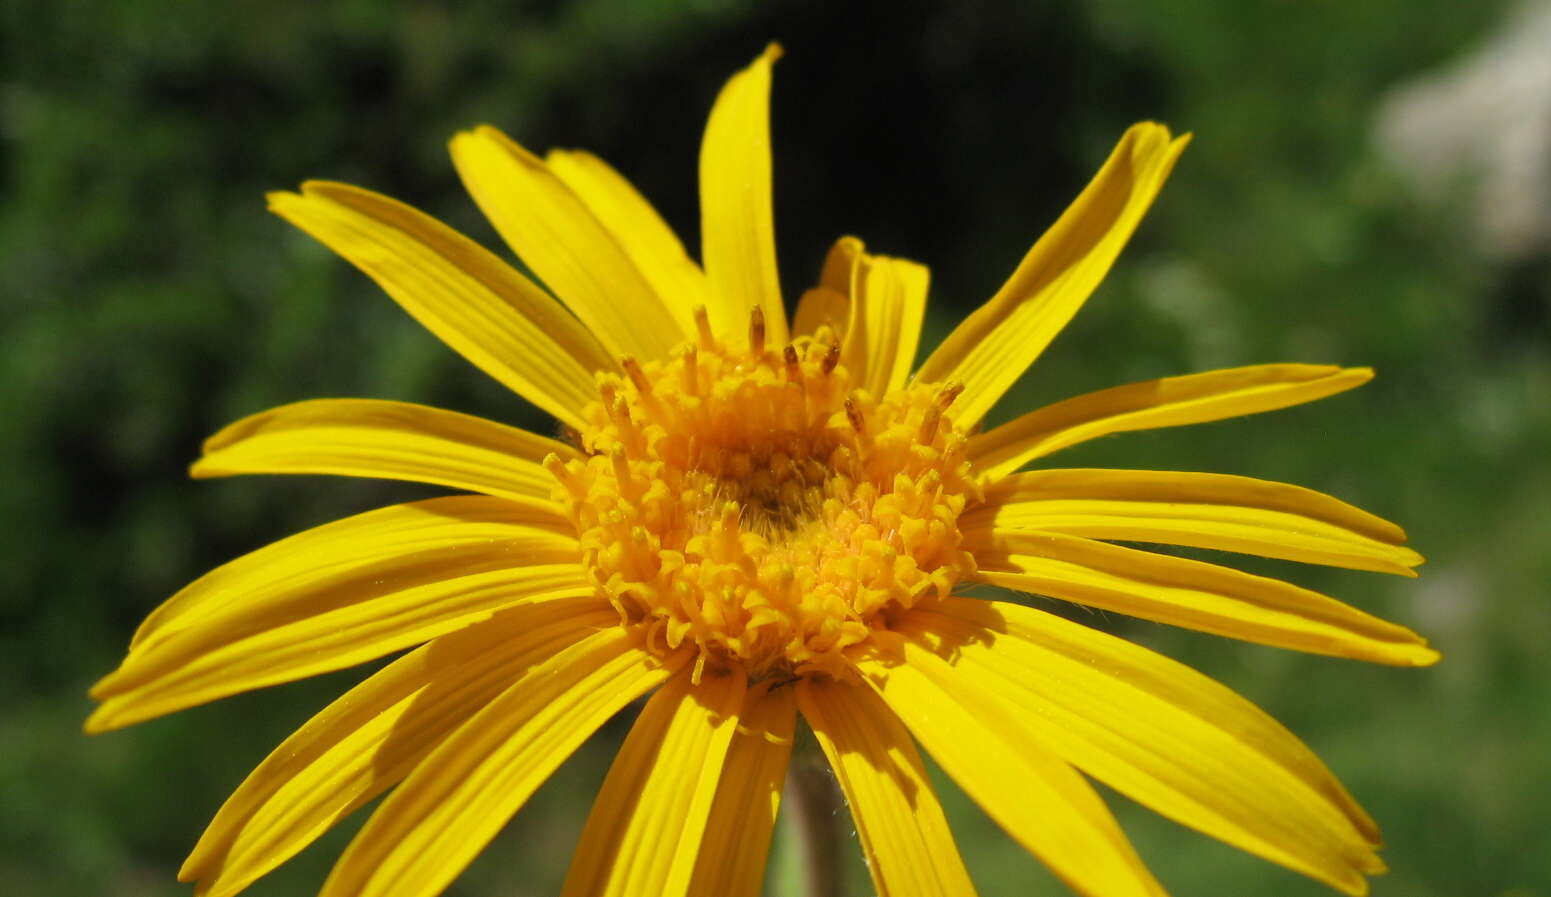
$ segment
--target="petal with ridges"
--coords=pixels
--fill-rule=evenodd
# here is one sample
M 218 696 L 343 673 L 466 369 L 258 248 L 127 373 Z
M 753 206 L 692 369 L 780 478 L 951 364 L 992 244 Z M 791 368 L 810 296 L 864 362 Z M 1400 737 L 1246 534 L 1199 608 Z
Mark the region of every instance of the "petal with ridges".
M 959 381 L 967 387 L 955 410 L 962 426 L 973 427 L 1034 361 L 1084 303 L 1108 271 L 1158 193 L 1190 137 L 1172 138 L 1167 127 L 1146 121 L 1129 128 L 1099 172 L 1063 215 L 1034 245 L 998 293 L 963 321 L 926 360 L 917 377 L 923 382 Z
M 707 831 L 707 824 L 729 747 L 739 725 L 739 712 L 744 700 L 746 679 L 740 670 L 728 675 L 707 676 L 697 685 L 688 669 L 662 687 L 648 702 L 616 756 L 585 825 L 562 892 L 563 897 L 626 897 L 645 894 L 673 897 L 687 894 L 702 839 L 724 840 L 734 833 Z
M 815 335 L 821 326 L 829 326 L 837 339 L 843 343 L 851 313 L 850 302 L 857 282 L 864 245 L 860 239 L 845 235 L 836 241 L 827 254 L 818 284 L 803 293 L 793 320 L 793 337 Z
M 882 897 L 969 897 L 976 893 L 918 753 L 904 725 L 872 691 L 859 685 L 807 678 L 796 684 L 798 705 L 826 755 L 850 807 L 874 886 Z
M 974 580 L 1067 600 L 1120 613 L 1268 645 L 1401 666 L 1420 666 L 1435 663 L 1439 656 L 1421 636 L 1324 595 L 1277 580 L 1221 566 L 1060 534 L 981 531 L 966 535 L 965 548 L 973 552 L 979 565 Z
M 482 126 L 471 132 L 458 133 L 450 143 L 454 163 L 465 185 L 490 222 L 527 266 L 579 317 L 611 353 L 645 359 L 663 359 L 684 336 L 669 309 L 618 242 L 575 193 L 538 158 L 494 127 Z
M 414 318 L 487 374 L 574 428 L 584 424 L 579 412 L 595 395 L 591 374 L 598 370 L 614 370 L 616 365 L 590 333 L 540 288 L 484 248 L 431 217 L 387 197 L 349 185 L 314 181 L 303 185 L 301 194 L 278 192 L 268 195 L 271 210 L 328 246 L 370 276 Z
M 574 525 L 559 512 L 485 496 L 453 496 L 387 507 L 359 514 L 295 534 L 216 568 L 185 587 L 149 614 L 131 640 L 132 655 L 183 629 L 225 613 L 242 613 L 256 601 L 274 607 L 314 604 L 320 596 L 361 589 L 374 580 L 405 587 L 513 566 L 513 547 L 531 543 L 537 530 L 544 532 L 545 545 L 575 544 Z
M 266 758 L 224 804 L 179 872 L 180 881 L 200 880 L 197 897 L 230 897 L 298 852 L 346 816 L 401 780 L 448 734 L 528 670 L 586 636 L 615 623 L 618 614 L 601 598 L 587 597 L 516 607 L 468 629 L 434 640 L 384 668 L 320 712 Z
M 858 289 L 852 294 L 848 326 L 842 351 L 842 360 L 851 372 L 853 386 L 868 390 L 873 396 L 881 396 L 904 385 L 909 376 L 919 341 L 929 282 L 929 272 L 926 267 L 908 260 L 883 256 L 863 255 L 857 280 Z
M 523 565 L 409 587 L 379 580 L 323 596 L 314 605 L 276 607 L 264 601 L 184 629 L 127 657 L 118 670 L 101 680 L 91 691 L 103 703 L 88 720 L 88 731 L 116 728 L 246 691 L 342 669 L 457 631 L 515 605 L 587 595 L 594 591 L 578 562 L 547 563 L 541 547 L 511 545 Z
M 563 443 L 477 417 L 426 406 L 385 400 L 327 399 L 294 403 L 249 416 L 222 429 L 204 442 L 204 455 L 190 470 L 198 478 L 246 474 L 326 474 L 406 480 L 469 490 L 526 502 L 548 503 L 556 481 L 539 463 L 551 452 L 564 459 L 578 456 L 575 450 Z
M 586 638 L 531 669 L 433 750 L 375 811 L 336 864 L 319 897 L 433 897 L 448 885 L 565 759 L 602 724 L 636 698 L 664 682 L 683 665 L 686 655 L 675 655 L 666 665 L 645 649 L 639 634 L 613 625 Z
M 779 45 L 771 44 L 751 65 L 733 76 L 722 89 L 710 114 L 700 151 L 699 172 L 702 221 L 702 262 L 712 287 L 714 302 L 708 308 L 713 328 L 725 337 L 746 333 L 752 308 L 758 304 L 764 312 L 769 343 L 779 346 L 788 340 L 787 322 L 779 285 L 774 236 L 769 110 L 772 64 L 782 54 Z
M 1362 385 L 1374 376 L 1369 368 L 1342 368 L 1333 365 L 1265 364 L 1138 382 L 1082 395 L 1038 409 L 970 439 L 966 453 L 977 469 L 992 480 L 1008 474 L 1030 461 L 1088 440 L 1115 433 L 1193 424 L 1276 410 L 1321 399 Z
M 694 308 L 710 305 L 709 284 L 702 270 L 688 255 L 681 241 L 649 202 L 619 173 L 600 158 L 584 151 L 570 150 L 552 150 L 545 155 L 548 166 L 586 205 L 623 248 L 672 313 L 682 332 L 694 332 Z
M 1249 702 L 1197 672 L 1127 641 L 1034 609 L 1006 603 L 952 598 L 928 611 L 914 611 L 894 629 L 952 665 L 955 674 L 1006 700 L 1005 725 L 1037 723 L 1043 742 L 1061 758 L 1152 809 L 1214 837 L 1318 879 L 1351 894 L 1366 893 L 1364 874 L 1384 869 L 1372 848 L 1378 837 L 1372 822 L 1308 748 Z
M 855 658 L 856 668 L 934 759 L 1014 840 L 1039 858 L 1078 894 L 1111 897 L 1165 894 L 1138 857 L 1103 802 L 1079 773 L 1053 755 L 1030 728 L 1011 723 L 998 699 L 981 691 L 938 657 L 902 638 Z
M 770 679 L 747 689 L 736 733 L 729 747 L 714 802 L 705 829 L 688 894 L 697 897 L 719 897 L 760 892 L 795 732 L 795 693 L 791 687 L 772 688 Z
M 1291 485 L 1229 475 L 1145 470 L 1049 469 L 1013 474 L 989 487 L 984 502 L 959 519 L 964 530 L 1041 531 L 1101 539 L 1170 544 L 1233 551 L 1306 562 L 1414 576 L 1411 567 L 1423 562 L 1415 552 L 1398 544 L 1405 536 L 1396 526 L 1330 496 Z

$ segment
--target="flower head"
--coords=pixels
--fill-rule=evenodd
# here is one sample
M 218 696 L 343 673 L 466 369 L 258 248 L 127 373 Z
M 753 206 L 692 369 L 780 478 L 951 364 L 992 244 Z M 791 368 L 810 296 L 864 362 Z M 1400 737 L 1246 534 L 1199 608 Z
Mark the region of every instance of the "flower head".
M 445 887 L 557 766 L 613 713 L 651 694 L 609 773 L 574 857 L 565 894 L 752 894 L 758 891 L 798 714 L 811 726 L 849 800 L 877 891 L 887 895 L 973 893 L 916 747 L 918 742 L 1001 825 L 1081 894 L 1162 894 L 1083 773 L 1199 831 L 1358 895 L 1381 866 L 1376 826 L 1304 745 L 1238 695 L 1161 655 L 1020 603 L 955 597 L 958 586 L 983 582 L 1265 644 L 1400 665 L 1426 665 L 1438 657 L 1416 634 L 1307 589 L 1217 565 L 1114 544 L 1114 540 L 1191 546 L 1408 575 L 1420 560 L 1397 527 L 1333 498 L 1295 486 L 1211 473 L 1023 467 L 1062 448 L 1111 433 L 1221 419 L 1315 400 L 1365 383 L 1370 370 L 1277 363 L 1136 383 L 1066 400 L 982 432 L 980 420 L 1090 296 L 1157 193 L 1187 141 L 1150 122 L 1130 128 L 1096 177 L 991 298 L 912 371 L 927 293 L 927 269 L 841 238 L 790 323 L 776 282 L 767 108 L 774 47 L 729 82 L 713 108 L 702 152 L 703 270 L 635 189 L 598 158 L 575 151 L 537 157 L 487 126 L 453 139 L 453 161 L 483 212 L 558 300 L 483 248 L 416 210 L 360 188 L 317 181 L 271 197 L 272 208 L 364 270 L 410 313 L 473 363 L 559 418 L 570 438 L 560 441 L 449 411 L 388 401 L 318 400 L 277 408 L 235 423 L 209 440 L 193 474 L 321 473 L 417 480 L 472 493 L 389 507 L 315 528 L 223 565 L 178 593 L 143 623 L 121 668 L 98 684 L 90 731 L 111 729 L 228 695 L 411 649 L 324 710 L 268 757 L 225 804 L 181 871 L 208 897 L 234 894 L 390 787 L 325 884 L 325 895 L 433 895 Z

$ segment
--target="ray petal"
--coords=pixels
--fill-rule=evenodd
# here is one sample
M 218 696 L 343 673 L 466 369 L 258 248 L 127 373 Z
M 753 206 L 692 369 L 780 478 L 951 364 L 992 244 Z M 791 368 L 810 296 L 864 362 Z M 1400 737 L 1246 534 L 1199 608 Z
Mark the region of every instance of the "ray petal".
M 87 721 L 89 732 L 117 728 L 235 694 L 353 666 L 467 627 L 512 606 L 576 597 L 594 592 L 579 564 L 573 563 L 533 563 L 409 587 L 375 582 L 321 597 L 314 605 L 275 607 L 267 601 L 187 628 L 126 658 L 121 667 L 93 687 L 92 696 L 103 703 Z M 533 554 L 518 543 L 513 548 L 527 557 Z
M 729 748 L 718 789 L 705 830 L 688 894 L 694 897 L 719 897 L 760 892 L 795 732 L 795 694 L 793 688 L 771 688 L 771 680 L 749 687 L 739 717 L 738 730 Z
M 269 755 L 224 804 L 179 872 L 180 881 L 200 880 L 198 897 L 230 897 L 301 850 L 333 825 L 408 775 L 440 741 L 529 669 L 540 664 L 582 638 L 617 621 L 617 614 L 603 599 L 589 596 L 517 607 L 418 648 L 378 672 L 319 713 Z
M 1286 648 L 1400 666 L 1423 666 L 1436 662 L 1439 656 L 1417 633 L 1367 614 L 1325 595 L 1276 580 L 1217 565 L 1056 533 L 981 531 L 966 539 L 965 545 L 977 558 L 976 580 L 1224 636 Z
M 969 897 L 976 893 L 913 741 L 897 716 L 868 687 L 806 678 L 797 684 L 797 702 L 827 757 L 849 805 L 876 891 L 883 897 Z
M 684 670 L 649 699 L 612 765 L 583 830 L 562 893 L 564 897 L 629 897 L 646 894 L 679 897 L 688 893 L 702 839 L 724 840 L 735 833 L 707 831 L 707 823 L 730 745 L 738 728 L 747 680 L 740 670 L 728 675 L 707 676 L 695 685 L 690 670 Z
M 1415 576 L 1411 568 L 1423 561 L 1419 554 L 1399 544 L 1405 535 L 1398 527 L 1330 496 L 1292 485 L 1222 474 L 1140 470 L 1048 469 L 1013 474 L 988 488 L 985 502 L 959 518 L 964 530 L 1047 532 L 1101 539 L 1170 544 L 1240 552 L 1305 562 Z
M 772 64 L 782 54 L 779 46 L 773 43 L 751 65 L 733 76 L 721 90 L 710 115 L 702 143 L 699 166 L 702 224 L 702 261 L 713 290 L 714 302 L 708 308 L 713 327 L 721 334 L 742 334 L 748 328 L 752 309 L 757 305 L 763 310 L 770 342 L 779 346 L 788 340 L 787 322 L 779 285 L 774 236 L 769 103 Z
M 859 269 L 865 246 L 857 237 L 843 236 L 834 243 L 826 257 L 818 283 L 803 293 L 793 320 L 793 337 L 814 336 L 822 326 L 827 326 L 843 346 L 851 311 L 851 298 L 857 284 Z
M 709 283 L 700 267 L 690 258 L 681 241 L 649 202 L 620 174 L 599 157 L 580 150 L 552 150 L 545 155 L 548 166 L 586 205 L 623 248 L 672 313 L 683 333 L 693 333 L 695 307 L 711 305 Z
M 532 668 L 438 745 L 376 810 L 337 863 L 320 897 L 433 897 L 448 885 L 565 759 L 602 724 L 636 698 L 664 682 L 683 664 L 683 654 L 664 664 L 643 648 L 639 635 L 614 625 L 587 637 Z
M 1011 720 L 1000 698 L 985 692 L 936 655 L 905 638 L 854 660 L 857 670 L 939 764 L 1013 839 L 1039 858 L 1078 894 L 1094 897 L 1165 894 L 1138 857 L 1103 802 L 1081 775 L 1053 754 L 1034 729 Z
M 842 356 L 853 378 L 853 385 L 867 390 L 875 397 L 904 386 L 913 365 L 925 311 L 930 272 L 926 267 L 908 260 L 884 256 L 862 255 L 856 289 L 853 293 Z
M 1375 825 L 1322 763 L 1293 735 L 1247 701 L 1207 677 L 1140 646 L 1038 610 L 1008 603 L 954 598 L 926 611 L 913 611 L 895 630 L 951 665 L 955 674 L 1005 701 L 1005 725 L 1038 723 L 1038 734 L 1056 755 L 1128 796 L 1181 823 L 1355 895 L 1366 893 L 1365 875 L 1384 869 L 1372 848 L 1378 843 Z
M 1162 186 L 1190 137 L 1172 138 L 1167 127 L 1149 122 L 1130 127 L 1096 176 L 1055 224 L 1037 241 L 998 293 L 962 322 L 927 359 L 917 376 L 922 382 L 960 381 L 967 388 L 955 411 L 965 428 L 974 426 L 1041 353 L 1082 306 L 1110 268 Z
M 540 288 L 484 248 L 431 217 L 387 197 L 349 185 L 316 181 L 304 184 L 300 194 L 278 192 L 268 195 L 271 210 L 319 240 L 370 276 L 413 317 L 481 370 L 571 426 L 582 426 L 580 411 L 594 396 L 592 373 L 617 367 L 590 333 Z
M 1091 439 L 1120 432 L 1195 424 L 1285 408 L 1323 398 L 1363 385 L 1374 376 L 1369 368 L 1342 368 L 1332 365 L 1266 364 L 1139 382 L 1085 394 L 1038 409 L 970 439 L 966 453 L 979 470 L 992 480 L 1008 474 L 1030 461 Z
M 181 590 L 150 613 L 132 638 L 131 652 L 140 651 L 185 628 L 262 600 L 279 607 L 312 603 L 321 595 L 352 589 L 373 578 L 404 587 L 513 566 L 512 546 L 527 544 L 542 530 L 545 554 L 575 544 L 574 527 L 559 512 L 485 496 L 452 496 L 381 508 L 306 530 L 221 565 Z
M 522 260 L 581 319 L 611 353 L 645 359 L 664 359 L 685 334 L 665 303 L 622 246 L 575 192 L 538 158 L 494 127 L 482 126 L 471 132 L 458 133 L 450 143 L 453 159 L 464 184 L 491 223 Z
M 327 399 L 294 403 L 249 416 L 222 429 L 204 442 L 204 455 L 190 470 L 198 478 L 248 474 L 326 474 L 407 480 L 470 490 L 526 503 L 548 504 L 556 481 L 539 463 L 551 452 L 566 460 L 579 454 L 563 443 L 477 417 L 426 406 L 385 400 Z
M 241 692 L 351 666 L 468 626 L 505 607 L 590 593 L 591 588 L 578 561 L 574 537 L 548 529 L 498 519 L 472 522 L 467 514 L 455 525 L 413 519 L 438 515 L 423 511 L 380 516 L 377 521 L 399 526 L 338 526 L 310 531 L 217 569 L 169 601 L 185 604 L 177 620 L 164 625 L 133 648 L 118 669 L 93 686 L 92 696 L 103 703 L 87 722 L 89 732 L 115 728 Z M 373 564 L 361 559 L 379 557 L 381 546 L 355 546 L 356 553 L 313 554 L 309 548 L 338 546 L 340 535 L 374 529 L 397 541 L 406 551 Z

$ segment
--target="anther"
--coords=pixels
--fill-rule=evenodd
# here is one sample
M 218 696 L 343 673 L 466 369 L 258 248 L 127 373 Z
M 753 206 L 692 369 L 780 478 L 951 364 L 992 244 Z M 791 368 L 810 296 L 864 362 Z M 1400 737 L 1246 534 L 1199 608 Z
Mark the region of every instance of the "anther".
M 623 447 L 617 445 L 610 451 L 610 459 L 616 479 L 623 492 L 626 484 L 630 482 L 630 472 L 627 454 Z
M 765 347 L 766 325 L 765 316 L 761 306 L 756 304 L 750 310 L 750 352 L 756 359 L 763 356 Z
M 917 436 L 917 441 L 924 445 L 931 445 L 935 438 L 942 414 L 942 409 L 939 404 L 928 405 L 925 410 Z
M 551 452 L 542 459 L 542 465 L 572 497 L 579 500 L 586 498 L 587 491 L 584 484 L 567 469 L 563 460 L 555 453 Z
M 711 330 L 707 308 L 703 305 L 697 305 L 693 312 L 700 348 L 708 351 L 714 348 L 715 341 Z
M 964 385 L 957 381 L 946 381 L 938 390 L 934 398 L 935 403 L 942 411 L 946 411 L 956 399 L 964 390 Z
M 840 360 L 841 350 L 840 345 L 831 343 L 821 364 L 822 373 L 827 376 L 833 372 Z
M 865 435 L 865 421 L 862 413 L 853 397 L 847 397 L 844 402 L 844 409 L 850 424 L 858 436 Z
M 694 345 L 685 345 L 682 354 L 682 388 L 685 393 L 691 395 L 698 394 L 698 383 L 697 352 Z
M 720 527 L 723 532 L 729 534 L 735 534 L 738 529 L 738 524 L 742 509 L 736 501 L 727 501 L 722 505 L 720 517 Z
M 651 392 L 651 383 L 647 378 L 639 362 L 633 356 L 627 355 L 621 358 L 621 365 L 639 392 L 644 395 Z
M 788 381 L 794 383 L 801 383 L 802 375 L 797 349 L 793 344 L 788 344 L 784 347 L 783 354 Z

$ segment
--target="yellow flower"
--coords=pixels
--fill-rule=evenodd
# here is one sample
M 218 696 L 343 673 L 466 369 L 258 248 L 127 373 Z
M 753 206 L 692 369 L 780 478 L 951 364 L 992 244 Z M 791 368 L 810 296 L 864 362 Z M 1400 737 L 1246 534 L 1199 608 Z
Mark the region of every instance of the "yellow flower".
M 564 304 L 478 245 L 418 211 L 361 188 L 317 181 L 271 197 L 272 209 L 363 269 L 420 322 L 484 371 L 556 416 L 571 435 L 563 442 L 449 411 L 389 401 L 317 399 L 242 419 L 209 440 L 193 474 L 319 473 L 415 480 L 474 493 L 383 508 L 295 535 L 216 569 L 174 596 L 142 624 L 121 667 L 97 685 L 89 731 L 108 730 L 225 696 L 412 649 L 329 706 L 269 756 L 224 805 L 180 872 L 208 897 L 233 894 L 302 849 L 343 816 L 396 785 L 351 843 L 324 887 L 325 895 L 435 895 L 453 879 L 568 755 L 616 711 L 651 693 L 603 784 L 570 869 L 565 895 L 757 894 L 799 712 L 814 732 L 848 799 L 877 891 L 885 896 L 973 893 L 915 744 L 919 743 L 1011 835 L 1081 894 L 1162 894 L 1084 774 L 1184 824 L 1356 896 L 1382 867 L 1375 824 L 1303 743 L 1231 690 L 1144 648 L 1021 604 L 952 596 L 961 583 L 987 583 L 1264 644 L 1399 665 L 1431 664 L 1438 657 L 1418 635 L 1312 591 L 1218 565 L 1113 544 L 1112 540 L 1192 546 L 1406 575 L 1420 562 L 1398 527 L 1326 495 L 1283 484 L 1207 473 L 1022 467 L 1057 450 L 1110 433 L 1222 419 L 1311 401 L 1363 384 L 1371 370 L 1292 364 L 1260 365 L 1126 385 L 1066 400 L 979 433 L 982 418 L 1089 297 L 1150 205 L 1187 141 L 1150 122 L 1131 127 L 1091 183 L 987 303 L 963 322 L 911 376 L 927 291 L 927 269 L 841 238 L 789 324 L 776 278 L 767 107 L 774 46 L 727 84 L 712 110 L 701 154 L 703 270 L 640 195 L 597 157 L 567 150 L 537 158 L 489 126 L 455 136 L 451 153 L 465 184 L 498 231 Z

